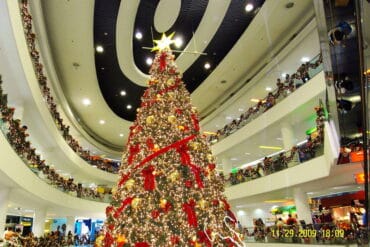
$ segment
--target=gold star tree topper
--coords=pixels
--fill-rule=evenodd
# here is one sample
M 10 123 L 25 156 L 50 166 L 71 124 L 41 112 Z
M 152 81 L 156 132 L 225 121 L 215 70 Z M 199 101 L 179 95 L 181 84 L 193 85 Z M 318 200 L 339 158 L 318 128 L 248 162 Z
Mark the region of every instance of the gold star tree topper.
M 154 40 L 154 43 L 157 45 L 153 47 L 151 51 L 161 51 L 166 49 L 170 49 L 170 45 L 176 42 L 171 38 L 173 37 L 175 33 L 173 32 L 168 36 L 167 37 L 165 33 L 162 34 L 162 38 L 159 40 Z

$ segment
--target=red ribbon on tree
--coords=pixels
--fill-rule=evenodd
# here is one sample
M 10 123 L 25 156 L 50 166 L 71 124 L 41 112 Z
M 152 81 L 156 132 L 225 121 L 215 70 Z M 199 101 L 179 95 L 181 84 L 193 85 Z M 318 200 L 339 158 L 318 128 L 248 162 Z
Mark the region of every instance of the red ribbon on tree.
M 134 157 L 138 152 L 139 154 L 140 149 L 140 145 L 138 144 L 134 145 L 130 145 L 129 151 L 130 153 L 128 157 L 128 164 L 130 165 L 132 162 Z
M 179 154 L 180 154 L 181 162 L 184 166 L 185 165 L 189 166 L 191 170 L 194 175 L 199 188 L 204 188 L 201 177 L 200 178 L 201 169 L 191 163 L 190 156 L 188 153 L 188 149 L 186 145 L 182 145 L 176 149 Z
M 194 128 L 197 132 L 198 131 L 200 130 L 199 126 L 199 122 L 197 116 L 195 114 L 191 114 L 192 121 L 193 121 Z
M 207 229 L 205 233 L 203 230 L 199 230 L 197 233 L 199 240 L 200 243 L 204 243 L 206 246 L 207 247 L 212 247 L 212 243 L 206 235 L 211 236 L 211 230 L 209 229 Z
M 114 240 L 110 233 L 108 232 L 106 232 L 104 239 L 104 247 L 111 247 L 113 245 L 114 241 Z
M 142 175 L 144 178 L 144 189 L 148 191 L 151 191 L 155 189 L 155 177 L 153 173 L 155 169 L 154 168 L 152 165 L 150 165 L 141 171 Z
M 150 245 L 146 242 L 137 242 L 139 243 L 135 243 L 135 247 L 150 247 Z
M 196 227 L 198 226 L 197 221 L 197 219 L 196 214 L 194 209 L 196 204 L 194 200 L 192 199 L 190 199 L 188 203 L 184 203 L 183 206 L 183 210 L 187 215 L 188 220 L 188 224 L 191 226 Z
M 126 199 L 122 201 L 121 206 L 118 208 L 117 209 L 115 213 L 114 212 L 114 217 L 116 218 L 120 215 L 123 210 L 127 205 L 131 204 L 131 203 L 133 199 L 132 197 L 130 197 L 126 198 Z
M 107 216 L 111 213 L 109 212 L 112 212 L 113 208 L 114 210 L 113 206 L 110 206 L 106 207 L 106 214 Z
M 125 176 L 124 174 L 118 184 L 119 187 L 123 185 L 128 179 L 130 175 L 131 174 L 125 174 Z
M 152 138 L 148 138 L 146 141 L 146 143 L 147 147 L 151 150 L 154 149 L 154 142 Z
M 221 199 L 221 200 L 224 204 L 224 209 L 227 210 L 225 211 L 230 210 L 230 205 L 225 199 Z
M 160 56 L 159 63 L 160 61 L 160 67 L 159 67 L 161 72 L 163 72 L 165 70 L 166 66 L 166 60 L 167 54 L 164 52 L 162 52 Z

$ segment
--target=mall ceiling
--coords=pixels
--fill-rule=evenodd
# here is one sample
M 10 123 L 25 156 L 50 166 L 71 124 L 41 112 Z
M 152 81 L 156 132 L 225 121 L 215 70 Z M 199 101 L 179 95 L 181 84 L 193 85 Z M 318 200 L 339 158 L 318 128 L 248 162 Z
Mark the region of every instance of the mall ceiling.
M 191 92 L 192 102 L 198 109 L 202 118 L 210 114 L 215 107 L 221 104 L 228 104 L 228 100 L 236 91 L 246 84 L 288 43 L 313 16 L 312 1 L 284 0 L 279 1 L 263 0 L 226 0 L 222 1 L 208 0 L 148 0 L 144 1 L 134 0 L 113 0 L 108 2 L 101 0 L 42 0 L 39 4 L 31 2 L 31 13 L 39 13 L 36 18 L 44 27 L 44 33 L 40 28 L 38 39 L 47 46 L 41 48 L 43 52 L 49 52 L 51 59 L 48 65 L 55 70 L 56 74 L 52 83 L 59 89 L 57 93 L 66 99 L 59 104 L 70 114 L 69 118 L 74 119 L 76 125 L 82 126 L 89 138 L 116 151 L 122 149 L 131 121 L 135 119 L 136 109 L 140 104 L 140 99 L 149 77 L 148 73 L 150 66 L 148 59 L 154 57 L 153 53 L 142 47 L 153 47 L 152 39 L 159 39 L 162 33 L 175 33 L 175 38 L 180 38 L 183 43 L 174 49 L 203 52 L 207 54 L 176 53 L 176 62 L 182 72 L 187 89 Z

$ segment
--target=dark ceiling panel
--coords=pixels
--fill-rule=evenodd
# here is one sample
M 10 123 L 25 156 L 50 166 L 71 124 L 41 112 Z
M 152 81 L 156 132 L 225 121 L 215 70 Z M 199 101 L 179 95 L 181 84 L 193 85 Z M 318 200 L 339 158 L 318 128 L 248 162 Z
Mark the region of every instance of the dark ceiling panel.
M 115 42 L 116 42 L 115 32 L 118 13 L 121 0 L 111 0 L 108 5 L 106 0 L 96 0 L 94 12 L 94 46 L 101 45 L 104 47 L 104 53 L 95 53 L 95 65 L 100 88 L 105 100 L 115 114 L 127 120 L 134 121 L 136 114 L 136 108 L 140 106 L 140 99 L 145 89 L 135 83 L 130 81 L 122 72 L 119 65 Z M 252 1 L 240 0 L 232 0 L 221 25 L 204 51 L 209 55 L 199 57 L 184 74 L 184 82 L 188 90 L 192 92 L 198 87 L 219 64 L 232 48 L 246 29 L 265 0 L 256 0 Z M 141 1 L 135 19 L 135 27 L 134 32 L 140 30 L 144 35 L 142 40 L 132 39 L 133 45 L 134 60 L 136 65 L 142 72 L 147 73 L 149 68 L 145 61 L 148 56 L 154 56 L 147 50 L 142 49 L 142 46 L 152 47 L 152 31 L 154 39 L 159 39 L 161 34 L 157 33 L 153 26 L 155 10 L 159 0 Z M 184 38 L 183 48 L 191 39 L 193 34 L 197 29 L 208 4 L 208 0 L 182 0 L 180 13 L 171 29 L 166 33 L 168 34 L 174 31 L 179 34 Z M 256 10 L 249 13 L 245 12 L 245 6 L 248 2 L 253 2 Z M 204 70 L 204 62 L 210 62 L 212 67 L 208 70 Z M 127 94 L 124 98 L 120 94 L 120 90 L 125 90 Z M 132 109 L 126 109 L 127 104 L 132 105 Z

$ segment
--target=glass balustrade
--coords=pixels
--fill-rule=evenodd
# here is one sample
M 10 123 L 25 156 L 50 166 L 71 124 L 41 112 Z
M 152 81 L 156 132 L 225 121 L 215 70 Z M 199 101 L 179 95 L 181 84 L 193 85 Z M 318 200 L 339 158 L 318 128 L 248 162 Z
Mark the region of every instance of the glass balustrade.
M 24 162 L 25 166 L 29 169 L 40 179 L 50 186 L 63 192 L 69 195 L 77 197 L 83 199 L 101 202 L 111 202 L 111 193 L 101 193 L 96 189 L 82 187 L 82 184 L 78 184 L 76 185 L 72 178 L 64 178 L 56 173 L 53 168 L 50 168 L 46 169 L 46 166 L 41 169 L 35 164 L 29 160 L 23 155 L 19 155 L 16 148 L 14 146 L 14 141 L 10 141 L 9 138 L 12 138 L 12 134 L 9 130 L 9 124 L 0 119 L 0 127 L 1 131 L 8 141 L 9 145 L 14 149 L 20 159 Z

